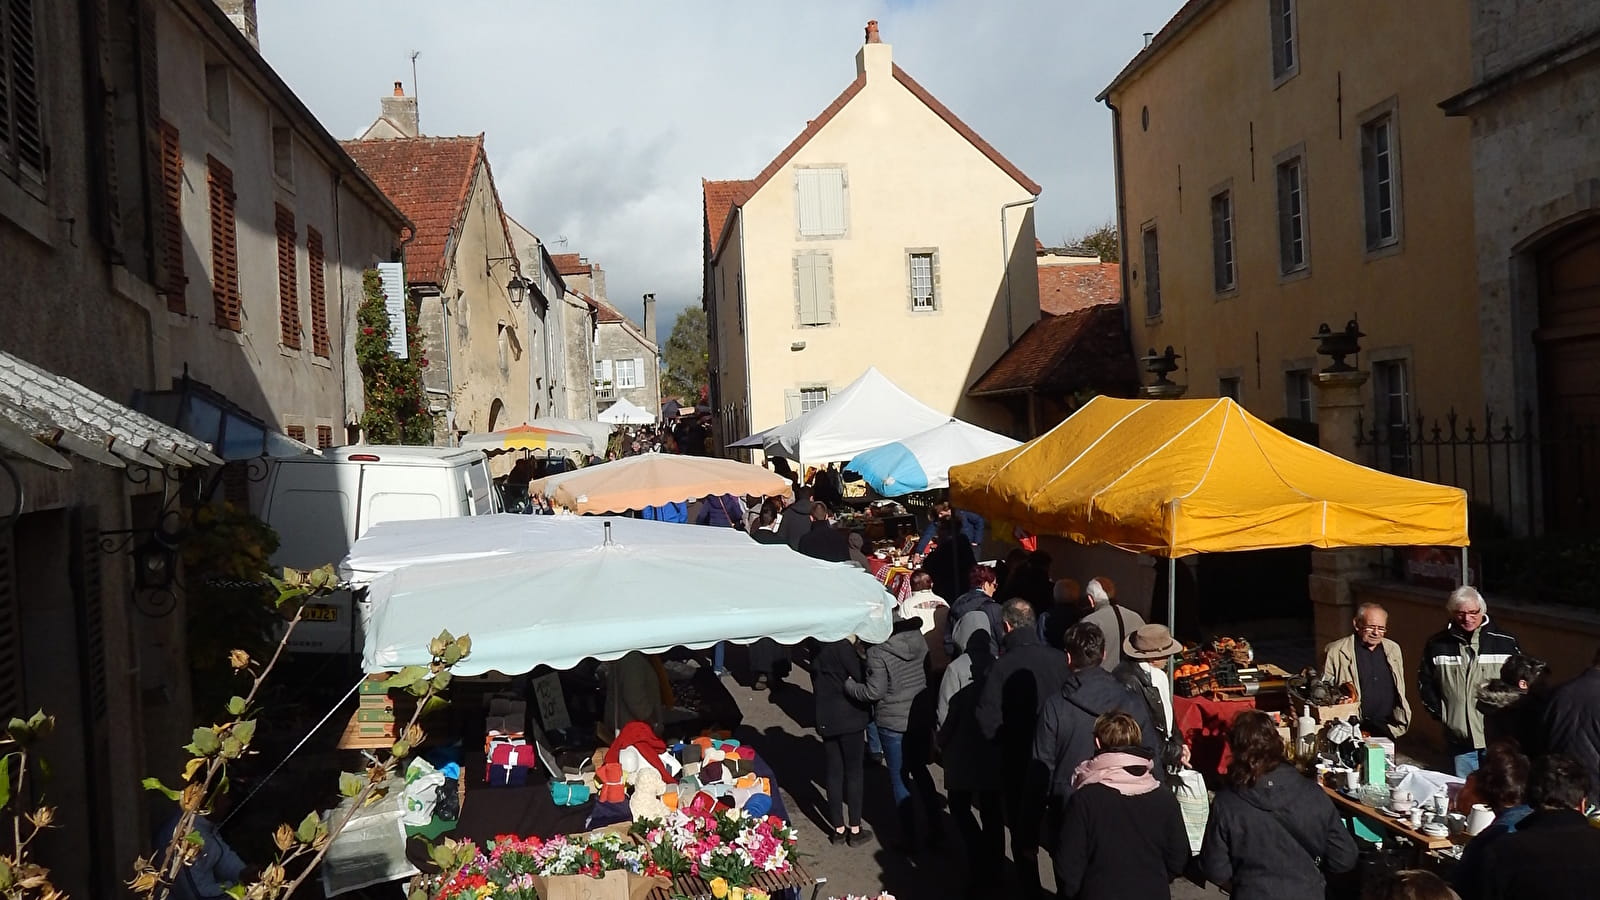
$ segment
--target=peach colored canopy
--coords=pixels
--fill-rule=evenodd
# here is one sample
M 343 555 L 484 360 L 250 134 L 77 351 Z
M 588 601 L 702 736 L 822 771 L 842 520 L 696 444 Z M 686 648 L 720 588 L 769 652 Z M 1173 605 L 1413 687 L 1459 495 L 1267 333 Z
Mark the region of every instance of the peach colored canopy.
M 792 492 L 790 481 L 762 467 L 738 461 L 694 456 L 650 453 L 566 472 L 533 481 L 529 486 L 530 495 L 542 495 L 556 505 L 577 513 L 613 513 L 697 499 L 708 495 L 765 496 L 789 497 Z

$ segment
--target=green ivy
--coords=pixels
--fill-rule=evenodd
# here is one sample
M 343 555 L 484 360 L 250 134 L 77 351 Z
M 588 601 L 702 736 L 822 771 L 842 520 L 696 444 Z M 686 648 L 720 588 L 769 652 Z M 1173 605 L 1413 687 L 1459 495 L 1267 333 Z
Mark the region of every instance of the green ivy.
M 364 298 L 358 314 L 358 332 L 355 339 L 357 361 L 363 376 L 366 407 L 361 422 L 368 444 L 432 444 L 434 429 L 423 387 L 422 371 L 429 364 L 421 347 L 416 305 L 408 298 L 406 302 L 406 324 L 409 359 L 402 360 L 389 350 L 390 323 L 378 271 L 367 270 L 363 280 Z

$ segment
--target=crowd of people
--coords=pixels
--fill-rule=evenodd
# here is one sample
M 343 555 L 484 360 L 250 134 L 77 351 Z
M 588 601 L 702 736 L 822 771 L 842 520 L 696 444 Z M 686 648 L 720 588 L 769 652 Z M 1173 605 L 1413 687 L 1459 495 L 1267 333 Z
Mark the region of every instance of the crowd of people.
M 922 555 L 887 641 L 864 647 L 846 639 L 822 645 L 810 656 L 816 731 L 822 740 L 827 817 L 836 843 L 858 846 L 875 839 L 862 820 L 865 761 L 878 759 L 886 766 L 896 821 L 879 824 L 884 844 L 909 853 L 945 846 L 940 811 L 947 806 L 969 865 L 968 896 L 1042 896 L 1038 851 L 1048 852 L 1059 896 L 1078 898 L 1168 897 L 1177 878 L 1221 885 L 1238 899 L 1321 896 L 1357 867 L 1357 845 L 1341 814 L 1317 784 L 1288 761 L 1278 725 L 1267 713 L 1237 715 L 1227 737 L 1232 762 L 1206 813 L 1202 840 L 1193 841 L 1174 789 L 1190 753 L 1175 727 L 1168 661 L 1181 647 L 1165 625 L 1150 624 L 1118 601 L 1111 578 L 1053 579 L 1048 554 L 1018 550 L 993 567 L 975 562 L 982 522 L 941 504 L 916 548 Z M 1426 642 L 1416 675 L 1423 707 L 1446 731 L 1451 769 L 1468 779 L 1460 803 L 1487 802 L 1496 812 L 1495 824 L 1469 843 L 1452 887 L 1431 872 L 1407 870 L 1392 878 L 1381 895 L 1400 899 L 1586 897 L 1600 864 L 1600 835 L 1583 814 L 1600 783 L 1600 664 L 1559 689 L 1546 687 L 1544 665 L 1522 653 L 1515 638 L 1489 623 L 1486 600 L 1470 587 L 1449 597 L 1447 626 Z M 1359 685 L 1361 725 L 1369 734 L 1397 739 L 1412 726 L 1403 649 L 1387 637 L 1387 611 L 1371 603 L 1358 608 L 1351 635 L 1324 648 L 1324 678 Z M 831 509 L 800 491 L 790 504 L 769 500 L 746 513 L 751 537 L 822 559 L 866 565 L 859 545 L 831 525 Z M 758 676 L 777 686 L 773 662 L 789 654 L 777 645 L 751 657 Z M 943 798 L 929 767 L 936 754 L 943 766 Z M 1535 866 L 1557 873 L 1536 878 Z

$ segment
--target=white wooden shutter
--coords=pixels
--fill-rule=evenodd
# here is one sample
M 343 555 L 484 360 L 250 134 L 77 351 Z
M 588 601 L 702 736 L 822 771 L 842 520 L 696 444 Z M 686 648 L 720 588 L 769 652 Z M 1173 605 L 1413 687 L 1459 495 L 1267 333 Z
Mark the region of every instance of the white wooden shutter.
M 814 324 L 831 324 L 835 319 L 833 284 L 831 265 L 831 254 L 813 254 L 814 301 L 816 316 Z
M 800 235 L 804 237 L 817 236 L 821 234 L 821 222 L 820 199 L 818 191 L 818 169 L 797 169 L 796 174 L 796 199 L 797 225 Z
M 785 389 L 785 421 L 792 420 L 800 415 L 801 411 L 801 395 L 799 389 Z
M 844 190 L 844 169 L 834 168 L 817 170 L 817 187 L 821 234 L 830 235 L 842 235 L 846 232 Z
M 645 376 L 644 358 L 640 357 L 633 358 L 634 381 L 635 387 L 644 387 L 648 385 Z
M 810 325 L 817 324 L 815 255 L 802 252 L 795 257 L 797 280 L 797 307 L 799 325 Z
M 389 350 L 401 359 L 408 359 L 408 345 L 407 338 L 405 284 L 402 264 L 397 262 L 378 262 L 377 267 L 384 296 L 386 311 L 389 321 Z M 464 314 L 467 304 L 463 303 L 461 307 Z
M 607 359 L 601 361 L 602 369 L 602 380 L 606 382 L 610 382 L 614 385 L 615 380 L 614 365 L 613 360 Z

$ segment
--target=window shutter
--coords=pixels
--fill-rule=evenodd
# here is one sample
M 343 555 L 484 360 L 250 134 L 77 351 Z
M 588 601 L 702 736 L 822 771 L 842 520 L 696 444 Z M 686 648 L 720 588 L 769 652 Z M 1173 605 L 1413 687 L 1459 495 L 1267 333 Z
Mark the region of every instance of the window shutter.
M 817 304 L 817 283 L 815 263 L 816 255 L 803 253 L 796 256 L 799 325 L 819 324 Z
M 0 39 L 5 43 L 0 49 L 0 69 L 0 107 L 0 152 L 8 156 L 21 170 L 43 180 L 45 155 L 37 74 L 37 32 L 35 26 L 34 0 L 4 0 L 0 5 Z
M 211 244 L 213 295 L 216 326 L 237 332 L 242 330 L 242 314 L 239 284 L 233 178 L 231 170 L 213 157 L 207 157 Z
M 613 360 L 607 359 L 601 361 L 603 376 L 601 380 L 614 383 L 615 377 Z
M 92 733 L 104 734 L 102 727 L 108 711 L 108 691 L 106 657 L 106 635 L 104 619 L 104 594 L 102 586 L 101 563 L 104 554 L 101 549 L 97 513 L 95 507 L 80 507 L 76 513 L 77 542 L 72 561 L 79 604 L 81 636 L 84 654 L 82 660 L 86 698 L 85 714 Z
M 333 430 L 332 426 L 322 425 L 317 425 L 316 430 L 317 441 L 316 445 L 319 450 L 333 447 Z
M 292 439 L 304 443 L 305 442 L 306 434 L 304 426 L 300 425 L 289 425 L 284 428 L 286 436 Z
M 807 237 L 821 234 L 821 204 L 818 181 L 818 169 L 798 169 L 796 175 L 797 226 L 800 234 Z
M 296 225 L 293 212 L 280 204 L 275 204 L 275 219 L 280 307 L 281 342 L 284 346 L 294 349 L 301 348 L 301 325 L 297 294 Z
M 15 580 L 12 534 L 8 530 L 0 534 L 0 718 L 7 722 L 13 717 L 25 717 L 32 712 L 24 709 L 24 670 L 22 658 L 22 643 Z
M 835 319 L 833 284 L 831 265 L 831 254 L 813 254 L 813 271 L 815 294 L 816 324 L 831 324 Z
M 325 286 L 325 261 L 322 237 L 316 229 L 308 227 L 306 241 L 308 260 L 308 278 L 309 298 L 314 354 L 327 359 L 331 353 Z
M 634 383 L 636 387 L 646 387 L 647 383 L 645 375 L 644 360 L 641 356 L 633 359 Z
M 801 395 L 799 389 L 785 389 L 784 395 L 785 403 L 785 421 L 793 420 L 801 414 Z
M 821 233 L 828 235 L 841 235 L 845 233 L 844 175 L 843 169 L 818 169 L 817 186 Z
M 159 148 L 160 207 L 157 230 L 159 277 L 169 310 L 179 314 L 186 314 L 186 275 L 184 261 L 185 242 L 182 221 L 183 160 L 179 132 L 171 123 L 161 119 L 158 124 Z

